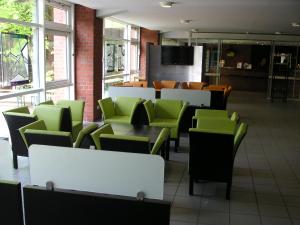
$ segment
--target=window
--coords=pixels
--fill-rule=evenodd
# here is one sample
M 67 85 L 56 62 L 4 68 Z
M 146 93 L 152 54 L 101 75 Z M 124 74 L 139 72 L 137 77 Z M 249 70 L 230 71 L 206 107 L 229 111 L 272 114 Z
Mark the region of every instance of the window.
M 139 77 L 139 48 L 140 44 L 139 39 L 139 28 L 111 18 L 105 18 L 104 21 L 104 80 L 103 78 L 104 86 L 104 91 L 106 91 L 109 85 L 126 81 L 131 81 Z
M 51 89 L 72 86 L 71 67 L 71 44 L 72 32 L 70 15 L 71 13 L 71 9 L 70 5 L 59 2 L 53 1 L 47 1 L 45 7 L 45 37 L 44 41 L 45 49 L 45 84 L 46 92 Z M 49 95 L 45 97 L 48 97 L 52 95 Z
M 61 34 L 47 31 L 45 35 L 45 52 L 46 56 L 45 60 L 46 82 L 56 81 L 60 80 L 64 80 L 68 79 L 67 60 L 67 44 L 68 36 L 64 34 Z
M 33 106 L 39 102 L 52 97 L 56 100 L 60 98 L 68 98 L 73 95 L 70 90 L 74 91 L 72 81 L 73 80 L 72 69 L 73 60 L 71 55 L 73 34 L 72 20 L 73 16 L 73 8 L 72 4 L 58 0 L 0 0 L 0 109 L 2 111 L 23 105 Z M 8 134 L 7 128 L 1 126 L 7 123 L 1 123 L 0 131 L 3 127 L 7 134 Z

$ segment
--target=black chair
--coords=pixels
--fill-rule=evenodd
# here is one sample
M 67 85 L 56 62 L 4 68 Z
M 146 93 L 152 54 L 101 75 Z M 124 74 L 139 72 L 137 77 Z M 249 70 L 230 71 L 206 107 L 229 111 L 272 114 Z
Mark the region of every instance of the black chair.
M 4 225 L 23 225 L 23 219 L 22 204 L 21 183 L 8 181 L 0 181 L 0 223 Z
M 18 166 L 17 156 L 28 156 L 28 152 L 27 147 L 24 142 L 18 130 L 20 128 L 35 121 L 37 121 L 37 116 L 35 115 L 30 114 L 28 107 L 20 107 L 3 112 L 4 117 L 7 123 L 9 129 L 13 155 L 13 165 L 16 170 Z
M 247 125 L 242 122 L 240 126 L 235 134 L 220 133 L 212 132 L 204 132 L 195 128 L 191 128 L 189 134 L 190 145 L 189 162 L 189 173 L 190 177 L 189 184 L 189 194 L 193 196 L 193 185 L 196 180 L 202 180 L 227 183 L 226 194 L 226 198 L 230 200 L 230 196 L 232 181 L 232 176 L 234 161 L 235 156 L 237 151 L 240 144 L 247 132 Z

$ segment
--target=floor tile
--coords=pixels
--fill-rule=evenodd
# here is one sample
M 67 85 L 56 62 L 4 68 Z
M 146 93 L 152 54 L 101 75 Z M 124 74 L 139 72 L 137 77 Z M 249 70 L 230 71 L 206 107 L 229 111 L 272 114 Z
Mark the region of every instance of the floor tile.
M 171 211 L 171 220 L 174 221 L 192 222 L 195 223 L 197 222 L 198 214 L 199 216 L 199 210 L 183 208 L 177 208 L 173 207 Z
M 231 201 L 230 204 L 230 213 L 241 214 L 246 214 L 259 215 L 257 204 L 253 203 L 235 202 Z
M 229 225 L 229 215 L 228 213 L 224 213 L 210 210 L 206 210 L 202 209 L 201 208 L 198 220 L 198 223 L 206 224 L 217 225 Z
M 235 214 L 230 214 L 230 225 L 261 225 L 259 216 L 251 215 Z
M 259 205 L 259 209 L 262 216 L 277 217 L 281 217 L 285 218 L 288 217 L 288 213 L 286 208 L 285 207 L 285 206 L 272 205 L 268 205 L 262 204 L 263 205 Z

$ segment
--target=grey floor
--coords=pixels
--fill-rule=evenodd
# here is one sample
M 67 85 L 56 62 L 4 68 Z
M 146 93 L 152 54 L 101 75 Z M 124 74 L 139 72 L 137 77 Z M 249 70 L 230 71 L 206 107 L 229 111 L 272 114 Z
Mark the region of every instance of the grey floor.
M 195 196 L 188 196 L 188 137 L 181 137 L 181 147 L 178 153 L 171 152 L 170 161 L 166 163 L 165 188 L 164 198 L 172 202 L 171 219 L 172 225 L 255 225 L 300 225 L 300 102 L 293 102 L 283 103 L 279 101 L 271 103 L 266 100 L 264 95 L 244 92 L 233 92 L 229 100 L 228 110 L 232 112 L 236 111 L 240 114 L 241 120 L 249 125 L 248 133 L 240 147 L 235 159 L 233 182 L 230 202 L 225 199 L 225 184 L 219 183 L 199 183 L 195 185 Z M 0 179 L 14 179 L 21 180 L 23 184 L 29 184 L 28 159 L 19 157 L 20 170 L 12 170 L 10 154 L 4 154 L 0 152 Z

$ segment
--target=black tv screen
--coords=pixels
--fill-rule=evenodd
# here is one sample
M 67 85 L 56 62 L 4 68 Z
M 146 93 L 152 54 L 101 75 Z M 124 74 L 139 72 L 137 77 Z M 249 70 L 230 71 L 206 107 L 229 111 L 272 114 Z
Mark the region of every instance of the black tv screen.
M 164 65 L 193 65 L 194 61 L 194 48 L 191 46 L 162 46 L 161 49 L 161 64 Z

